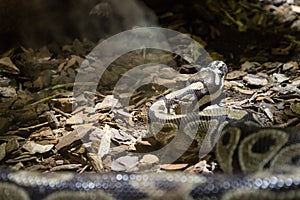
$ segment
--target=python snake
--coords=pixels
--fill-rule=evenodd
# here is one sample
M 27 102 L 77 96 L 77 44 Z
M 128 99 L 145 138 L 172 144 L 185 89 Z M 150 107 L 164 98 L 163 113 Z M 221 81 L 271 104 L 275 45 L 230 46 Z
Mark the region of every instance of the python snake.
M 248 111 L 208 105 L 218 103 L 222 90 L 227 69 L 226 65 L 220 61 L 214 61 L 189 79 L 187 87 L 171 93 L 153 103 L 148 112 L 149 122 L 149 130 L 159 142 L 166 145 L 175 141 L 171 148 L 185 148 L 184 142 L 196 141 L 200 157 L 214 148 L 217 159 L 223 171 L 228 173 L 210 175 L 179 172 L 145 173 L 108 173 L 100 174 L 90 173 L 78 174 L 69 172 L 53 173 L 43 173 L 24 171 L 14 171 L 7 169 L 0 170 L 0 199 L 45 199 L 49 200 L 62 199 L 180 199 L 300 199 L 300 171 L 298 167 L 300 159 L 300 130 L 284 128 L 261 127 L 257 124 L 258 120 L 253 114 Z

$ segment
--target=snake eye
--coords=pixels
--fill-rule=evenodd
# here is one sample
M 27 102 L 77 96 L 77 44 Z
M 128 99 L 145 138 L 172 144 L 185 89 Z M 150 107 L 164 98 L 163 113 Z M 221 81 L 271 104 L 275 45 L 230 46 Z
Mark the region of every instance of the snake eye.
M 221 68 L 221 72 L 222 71 L 225 73 L 227 73 L 228 69 L 226 64 L 224 62 Z
M 215 64 L 217 68 L 225 74 L 226 73 L 228 69 L 226 64 L 222 61 L 215 61 L 216 63 Z
M 220 70 L 221 74 L 220 72 L 219 74 L 224 77 L 228 70 L 227 65 L 222 61 L 213 61 L 214 64 L 217 69 Z

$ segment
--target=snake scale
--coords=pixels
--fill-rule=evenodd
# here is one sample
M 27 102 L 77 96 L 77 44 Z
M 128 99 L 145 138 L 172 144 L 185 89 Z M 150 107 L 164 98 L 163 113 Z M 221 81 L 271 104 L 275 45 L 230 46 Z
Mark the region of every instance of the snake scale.
M 222 169 L 225 173 L 220 173 L 212 175 L 179 172 L 143 173 L 105 173 L 101 174 L 91 173 L 78 174 L 69 172 L 51 173 L 43 173 L 5 169 L 0 169 L 0 199 L 16 199 L 20 200 L 37 199 L 57 200 L 62 199 L 134 199 L 251 199 L 300 199 L 300 168 L 296 167 L 300 164 L 300 131 L 295 129 L 266 127 L 261 127 L 255 115 L 245 110 L 234 109 L 217 106 L 208 106 L 212 104 L 217 104 L 222 93 L 225 75 L 227 71 L 226 65 L 221 61 L 214 61 L 187 80 L 188 84 L 185 88 L 172 92 L 153 103 L 148 112 L 149 124 L 149 132 L 153 134 L 156 140 L 163 144 L 168 144 L 175 140 L 173 148 L 185 148 L 185 143 L 196 141 L 196 147 L 200 157 L 213 150 Z

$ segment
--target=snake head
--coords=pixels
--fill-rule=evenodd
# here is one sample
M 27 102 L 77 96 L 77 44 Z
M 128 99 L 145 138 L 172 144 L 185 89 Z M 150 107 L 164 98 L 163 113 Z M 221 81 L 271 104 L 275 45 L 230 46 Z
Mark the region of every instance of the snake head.
M 227 65 L 222 61 L 213 61 L 206 67 L 213 70 L 214 70 L 219 76 L 224 78 L 228 71 Z
M 222 61 L 213 61 L 206 67 L 204 67 L 200 69 L 200 71 L 193 75 L 188 79 L 188 84 L 193 84 L 191 83 L 199 82 L 203 83 L 206 87 L 210 88 L 214 88 L 219 87 L 220 90 L 223 86 L 223 82 L 226 74 L 228 70 L 227 65 Z
M 189 86 L 186 87 L 190 89 L 189 90 L 194 92 L 194 93 L 198 99 L 199 100 L 203 99 L 208 101 L 202 103 L 202 106 L 203 105 L 209 101 L 213 101 L 218 98 L 220 97 L 224 84 L 224 79 L 226 74 L 228 70 L 226 64 L 222 61 L 213 61 L 206 67 L 201 68 L 200 71 L 190 77 L 187 82 Z M 208 96 L 205 99 L 204 96 Z

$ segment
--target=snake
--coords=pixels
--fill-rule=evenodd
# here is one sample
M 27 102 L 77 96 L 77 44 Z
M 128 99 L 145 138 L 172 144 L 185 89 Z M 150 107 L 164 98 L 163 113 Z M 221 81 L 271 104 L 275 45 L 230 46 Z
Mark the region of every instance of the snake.
M 80 200 L 87 199 L 194 199 L 291 199 L 300 199 L 300 130 L 292 128 L 263 127 L 255 114 L 246 110 L 221 106 L 220 102 L 222 98 L 224 83 L 224 78 L 227 72 L 227 65 L 221 61 L 213 61 L 207 66 L 202 68 L 188 79 L 185 87 L 168 94 L 154 102 L 148 111 L 148 117 L 149 131 L 158 142 L 164 145 L 168 145 L 173 142 L 169 153 L 188 146 L 187 152 L 193 152 L 195 147 L 201 158 L 209 152 L 214 153 L 223 173 L 207 174 L 180 172 L 154 172 L 118 173 L 110 172 L 104 173 L 86 172 L 82 174 L 70 172 L 51 172 L 43 173 L 23 170 L 17 171 L 9 169 L 0 169 L 0 199 L 16 199 L 20 200 L 39 199 L 49 200 L 72 199 Z M 197 144 L 190 150 L 192 142 Z

